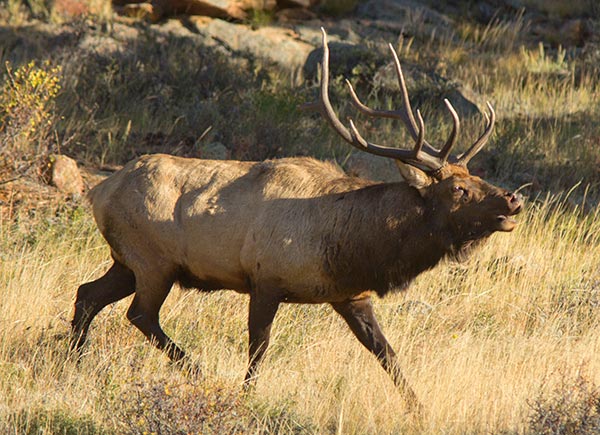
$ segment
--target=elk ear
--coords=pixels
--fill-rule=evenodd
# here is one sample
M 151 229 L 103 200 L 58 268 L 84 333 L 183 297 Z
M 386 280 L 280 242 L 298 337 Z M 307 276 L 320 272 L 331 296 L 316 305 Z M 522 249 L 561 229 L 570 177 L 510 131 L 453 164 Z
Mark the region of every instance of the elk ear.
M 421 191 L 421 190 L 426 188 L 431 185 L 433 181 L 431 177 L 424 171 L 416 167 L 402 162 L 402 161 L 395 159 L 394 161 L 398 167 L 401 174 L 405 181 L 411 186 Z

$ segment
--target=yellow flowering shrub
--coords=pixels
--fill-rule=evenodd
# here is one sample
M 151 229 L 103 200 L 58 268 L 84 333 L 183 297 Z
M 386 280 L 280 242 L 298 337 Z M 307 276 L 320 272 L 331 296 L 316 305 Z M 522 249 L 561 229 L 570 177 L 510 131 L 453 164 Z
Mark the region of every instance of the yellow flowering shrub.
M 10 167 L 15 171 L 21 172 L 46 156 L 50 149 L 50 134 L 54 120 L 54 108 L 55 98 L 60 90 L 60 78 L 61 70 L 59 66 L 51 67 L 49 62 L 44 62 L 40 68 L 33 61 L 14 70 L 8 61 L 5 66 L 6 72 L 6 78 L 0 90 L 0 164 L 5 167 Z

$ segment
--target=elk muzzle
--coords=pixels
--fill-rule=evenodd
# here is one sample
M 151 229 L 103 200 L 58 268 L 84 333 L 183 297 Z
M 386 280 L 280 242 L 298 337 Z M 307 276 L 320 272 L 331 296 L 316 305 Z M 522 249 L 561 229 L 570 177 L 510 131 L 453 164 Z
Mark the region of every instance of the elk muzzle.
M 522 211 L 522 195 L 517 193 L 506 192 L 504 196 L 506 201 L 506 205 L 508 212 L 504 214 L 498 214 L 496 217 L 498 225 L 498 231 L 510 232 L 516 227 L 517 221 L 512 217 L 518 214 Z

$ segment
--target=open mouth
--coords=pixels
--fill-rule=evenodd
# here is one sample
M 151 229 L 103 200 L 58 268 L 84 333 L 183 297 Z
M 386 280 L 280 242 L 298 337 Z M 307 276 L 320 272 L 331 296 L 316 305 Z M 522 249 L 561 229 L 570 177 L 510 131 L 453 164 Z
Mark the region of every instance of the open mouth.
M 511 216 L 502 215 L 498 215 L 496 218 L 499 223 L 504 223 L 509 222 L 507 223 L 512 223 L 516 224 L 517 223 L 516 219 L 515 219 Z
M 495 217 L 498 225 L 498 230 L 501 231 L 509 232 L 513 230 L 516 226 L 517 225 L 517 221 L 513 218 L 509 216 L 503 215 L 499 215 Z
M 513 217 L 515 215 L 521 212 L 521 205 L 509 214 L 506 215 L 502 214 L 496 216 L 496 220 L 499 226 L 499 231 L 507 231 L 507 232 L 511 231 L 515 228 L 518 223 Z

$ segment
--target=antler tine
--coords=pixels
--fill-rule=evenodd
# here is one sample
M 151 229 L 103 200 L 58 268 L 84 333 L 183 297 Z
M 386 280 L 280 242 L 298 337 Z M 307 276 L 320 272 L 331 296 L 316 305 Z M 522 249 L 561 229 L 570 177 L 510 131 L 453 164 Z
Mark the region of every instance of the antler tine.
M 393 56 L 395 68 L 402 96 L 403 104 L 403 110 L 401 119 L 403 120 L 413 139 L 416 139 L 418 135 L 417 126 L 414 118 L 404 77 L 398 56 L 392 44 L 388 44 Z
M 453 119 L 453 130 L 446 143 L 442 149 L 439 154 L 440 159 L 445 162 L 447 161 L 451 151 L 456 142 L 460 128 L 460 120 L 458 115 L 454 108 L 448 99 L 444 99 L 444 102 L 450 113 Z
M 420 155 L 424 143 L 425 127 L 424 122 L 419 109 L 417 109 L 417 117 L 419 129 L 417 138 L 415 146 L 413 152 L 415 156 L 415 159 L 421 159 L 423 156 Z M 439 165 L 439 160 L 438 163 Z
M 355 142 L 359 144 L 363 150 L 377 155 L 386 156 L 390 152 L 401 152 L 403 156 L 396 159 L 412 164 L 418 164 L 426 166 L 432 169 L 440 169 L 440 162 L 438 158 L 426 153 L 421 153 L 424 143 L 425 128 L 423 119 L 418 109 L 417 116 L 419 128 L 415 145 L 412 151 L 386 147 L 374 144 L 364 139 L 357 129 L 352 119 L 349 119 L 350 131 Z
M 445 165 L 447 161 L 466 167 L 468 163 L 483 147 L 487 142 L 492 134 L 496 119 L 493 107 L 489 102 L 486 103 L 491 116 L 484 113 L 487 124 L 484 131 L 471 147 L 458 158 L 450 156 L 451 151 L 456 142 L 460 128 L 460 120 L 456 111 L 448 100 L 443 100 L 453 119 L 453 129 L 443 148 L 439 151 L 424 140 L 424 124 L 420 111 L 417 110 L 417 121 L 413 113 L 405 81 L 397 54 L 392 45 L 389 44 L 394 60 L 395 67 L 403 100 L 403 108 L 396 110 L 373 110 L 362 103 L 359 99 L 350 82 L 346 80 L 353 103 L 361 112 L 369 116 L 399 119 L 405 124 L 416 143 L 412 151 L 378 145 L 364 139 L 357 130 L 352 120 L 350 120 L 350 130 L 340 121 L 331 104 L 328 93 L 329 79 L 329 51 L 326 32 L 322 27 L 323 55 L 321 66 L 320 96 L 317 101 L 303 105 L 302 109 L 319 110 L 325 118 L 337 133 L 346 141 L 357 148 L 370 153 L 403 161 L 413 164 L 419 164 L 434 170 L 438 169 Z
M 417 143 L 412 151 L 378 145 L 365 140 L 358 132 L 352 121 L 350 121 L 350 129 L 349 131 L 339 119 L 331 105 L 328 92 L 329 78 L 329 50 L 327 42 L 327 35 L 324 29 L 321 27 L 323 44 L 323 51 L 322 68 L 319 100 L 303 105 L 303 108 L 308 109 L 319 110 L 336 132 L 346 141 L 358 149 L 374 154 L 416 164 L 422 165 L 434 170 L 439 169 L 443 164 L 435 154 L 420 152 L 424 145 L 426 146 L 424 139 L 424 126 L 421 117 L 420 121 L 421 127 L 416 133 L 415 139 Z
M 348 87 L 354 106 L 362 113 L 372 117 L 379 117 L 395 119 L 401 119 L 405 121 L 402 113 L 398 111 L 380 110 L 375 110 L 370 108 L 362 103 L 355 92 L 352 85 L 348 79 L 344 79 Z
M 466 167 L 469 161 L 482 149 L 489 139 L 492 133 L 494 126 L 496 117 L 493 107 L 489 101 L 486 104 L 490 113 L 490 117 L 485 112 L 484 115 L 487 122 L 487 126 L 482 134 L 470 148 L 458 158 L 457 164 L 461 165 Z
M 395 67 L 402 96 L 404 106 L 400 109 L 396 110 L 375 110 L 370 108 L 360 101 L 351 83 L 347 79 L 345 80 L 349 90 L 354 106 L 362 113 L 372 117 L 380 117 L 401 120 L 407 128 L 412 138 L 417 141 L 418 135 L 418 127 L 414 117 L 408 94 L 408 92 L 398 56 L 392 45 L 388 44 L 393 55 Z M 435 156 L 444 156 L 442 159 L 443 163 L 448 160 L 448 154 L 443 153 L 424 140 L 423 145 L 424 150 L 428 153 Z M 454 141 L 458 133 L 458 129 L 455 123 L 455 128 L 453 132 Z M 452 118 L 456 118 L 454 112 Z M 451 113 L 454 111 L 452 107 Z
M 346 141 L 352 143 L 352 137 L 349 131 L 341 122 L 337 116 L 331 104 L 328 91 L 329 81 L 329 50 L 327 42 L 327 35 L 323 27 L 321 27 L 322 34 L 323 56 L 321 64 L 321 76 L 320 97 L 318 101 L 310 104 L 309 106 L 318 107 L 326 119 L 338 134 Z
M 350 131 L 355 141 L 368 151 L 371 151 L 377 155 L 380 149 L 388 149 L 388 148 L 379 145 L 375 145 L 364 139 L 357 129 L 352 119 L 349 119 Z M 419 111 L 417 111 L 419 122 L 419 127 L 420 125 L 417 141 L 410 156 L 406 156 L 415 161 L 422 162 L 424 156 L 420 155 L 424 140 L 424 123 Z M 389 149 L 394 150 L 396 148 L 389 148 Z

